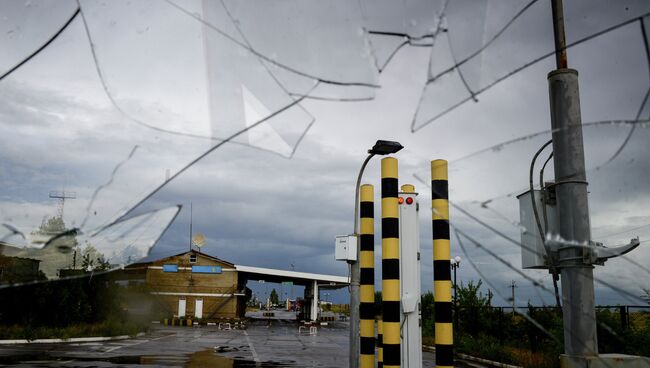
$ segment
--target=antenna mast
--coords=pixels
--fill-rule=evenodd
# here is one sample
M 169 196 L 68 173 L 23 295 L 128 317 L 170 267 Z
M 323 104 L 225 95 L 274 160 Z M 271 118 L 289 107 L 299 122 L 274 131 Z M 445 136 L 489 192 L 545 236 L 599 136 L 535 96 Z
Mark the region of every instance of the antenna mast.
M 64 211 L 64 204 L 66 199 L 76 199 L 76 192 L 56 191 L 50 191 L 49 194 L 49 198 L 58 199 L 59 199 L 59 203 L 57 207 L 57 216 L 62 219 L 63 219 Z

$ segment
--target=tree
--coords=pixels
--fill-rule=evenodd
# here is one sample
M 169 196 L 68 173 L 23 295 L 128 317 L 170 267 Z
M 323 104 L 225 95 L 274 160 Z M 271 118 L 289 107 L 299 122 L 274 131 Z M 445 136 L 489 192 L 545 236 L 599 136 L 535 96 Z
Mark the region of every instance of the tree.
M 468 307 L 487 307 L 491 306 L 491 294 L 485 295 L 479 291 L 482 285 L 482 280 L 479 280 L 475 285 L 473 281 L 470 281 L 465 287 L 462 282 L 461 282 L 457 290 L 458 303 L 459 307 L 463 308 Z
M 272 289 L 270 296 L 270 300 L 271 304 L 276 305 L 274 304 L 279 304 L 279 298 L 277 293 L 275 289 Z
M 88 242 L 85 242 L 86 246 L 82 252 L 82 256 L 81 265 L 83 270 L 88 271 L 99 271 L 106 270 L 110 269 L 110 263 L 105 257 L 102 253 L 101 253 Z

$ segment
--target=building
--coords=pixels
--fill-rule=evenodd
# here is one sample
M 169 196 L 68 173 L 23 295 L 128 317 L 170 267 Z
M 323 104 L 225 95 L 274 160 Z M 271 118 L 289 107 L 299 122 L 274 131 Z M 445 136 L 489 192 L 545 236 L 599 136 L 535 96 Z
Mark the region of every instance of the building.
M 45 275 L 39 270 L 40 260 L 30 258 L 16 257 L 0 255 L 0 284 L 10 284 L 27 282 L 46 279 Z
M 181 317 L 188 316 L 210 320 L 218 318 L 243 318 L 245 314 L 246 304 L 251 295 L 250 289 L 245 286 L 250 281 L 263 281 L 277 283 L 287 283 L 305 287 L 302 315 L 308 320 L 318 320 L 318 311 L 319 289 L 335 289 L 348 286 L 348 278 L 344 277 L 237 265 L 193 249 L 182 253 L 152 261 L 133 264 L 126 267 L 121 277 L 123 281 L 134 282 L 144 282 L 149 292 L 157 298 L 165 309 L 165 313 L 171 317 Z
M 189 316 L 197 318 L 242 318 L 245 312 L 247 295 L 245 285 L 239 280 L 235 265 L 220 259 L 198 251 L 191 250 L 186 252 L 149 262 L 130 265 L 125 268 L 125 273 L 130 280 L 144 279 L 149 291 L 159 300 L 169 316 L 180 317 Z

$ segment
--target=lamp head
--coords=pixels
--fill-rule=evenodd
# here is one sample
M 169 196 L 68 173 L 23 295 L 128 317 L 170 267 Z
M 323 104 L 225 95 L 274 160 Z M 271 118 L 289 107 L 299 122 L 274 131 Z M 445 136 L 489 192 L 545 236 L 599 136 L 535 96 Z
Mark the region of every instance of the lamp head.
M 456 256 L 454 259 L 454 260 L 456 264 L 460 264 L 461 260 L 461 257 L 460 256 Z
M 369 153 L 379 155 L 383 155 L 392 154 L 399 151 L 404 147 L 398 142 L 381 140 L 377 140 L 374 146 L 367 152 Z

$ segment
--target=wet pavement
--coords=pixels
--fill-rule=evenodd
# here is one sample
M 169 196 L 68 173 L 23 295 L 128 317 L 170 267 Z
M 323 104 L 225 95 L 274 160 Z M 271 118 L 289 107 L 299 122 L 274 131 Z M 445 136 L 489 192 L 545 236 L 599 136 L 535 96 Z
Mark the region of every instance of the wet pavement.
M 292 313 L 276 311 L 273 318 L 262 318 L 261 313 L 249 322 L 246 330 L 221 330 L 216 326 L 185 327 L 152 325 L 151 333 L 141 337 L 116 341 L 79 343 L 0 345 L 0 367 L 229 367 L 346 367 L 348 363 L 349 322 L 335 321 L 318 327 L 315 335 L 309 333 L 309 328 L 303 328 L 299 333 L 299 326 Z M 424 367 L 435 367 L 433 354 L 424 352 Z

